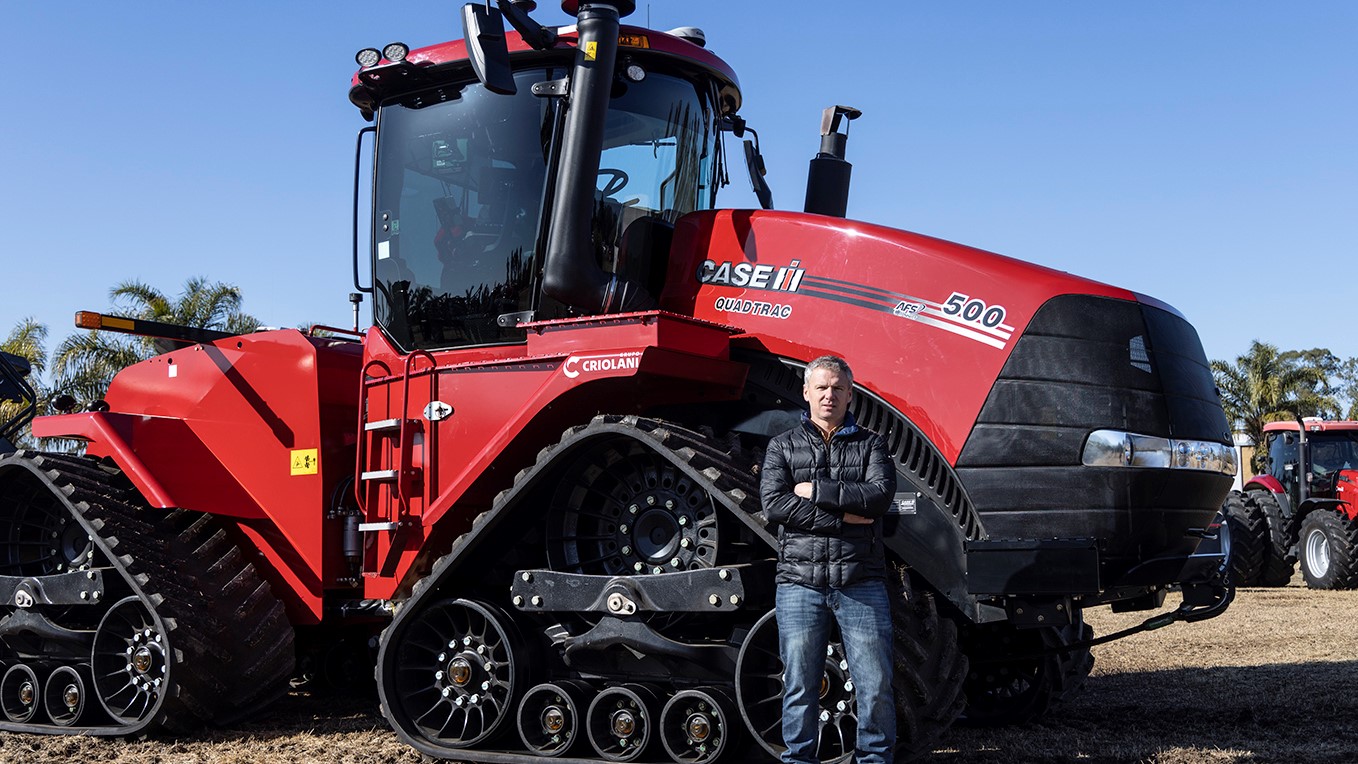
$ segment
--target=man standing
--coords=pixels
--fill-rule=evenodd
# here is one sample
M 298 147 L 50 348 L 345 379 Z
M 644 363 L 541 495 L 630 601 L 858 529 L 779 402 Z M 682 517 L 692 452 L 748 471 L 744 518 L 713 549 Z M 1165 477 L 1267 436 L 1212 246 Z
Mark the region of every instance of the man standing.
M 781 655 L 784 665 L 783 735 L 787 750 L 781 759 L 788 764 L 817 763 L 819 698 L 832 620 L 838 623 L 857 700 L 858 724 L 855 759 L 860 764 L 890 763 L 896 735 L 892 682 L 892 623 L 887 592 L 881 521 L 895 493 L 895 470 L 882 437 L 857 425 L 847 408 L 852 396 L 852 373 L 845 360 L 831 355 L 812 360 L 805 370 L 803 394 L 810 408 L 799 426 L 771 440 L 762 469 L 761 499 L 768 522 L 779 527 L 776 605 Z

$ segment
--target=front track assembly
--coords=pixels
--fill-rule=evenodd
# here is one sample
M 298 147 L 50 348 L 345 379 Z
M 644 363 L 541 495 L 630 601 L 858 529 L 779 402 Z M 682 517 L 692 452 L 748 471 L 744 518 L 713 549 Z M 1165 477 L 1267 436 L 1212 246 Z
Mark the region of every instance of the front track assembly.
M 37 734 L 136 735 L 162 727 L 178 730 L 231 721 L 256 710 L 284 692 L 293 666 L 293 637 L 283 608 L 217 518 L 195 512 L 147 508 L 117 468 L 90 458 L 22 451 L 0 458 L 0 708 L 0 729 Z
M 672 423 L 632 416 L 602 416 L 569 431 L 527 468 L 415 586 L 382 636 L 376 676 L 385 714 L 402 739 L 430 757 L 478 762 L 599 761 L 694 764 L 774 759 L 782 749 L 779 701 L 781 668 L 771 606 L 777 543 L 760 518 L 756 461 L 735 439 L 700 433 Z M 903 753 L 937 736 L 957 714 L 964 668 L 950 623 L 940 618 L 929 594 L 912 595 L 904 580 L 897 635 L 924 635 L 926 644 L 899 644 L 902 661 L 918 656 L 928 667 L 898 666 L 898 674 L 928 692 L 900 692 L 901 708 L 919 737 L 903 741 Z M 827 691 L 822 698 L 823 718 L 831 720 L 833 742 L 822 753 L 829 762 L 852 757 L 856 702 L 837 646 L 827 657 Z M 939 659 L 934 643 L 953 651 Z

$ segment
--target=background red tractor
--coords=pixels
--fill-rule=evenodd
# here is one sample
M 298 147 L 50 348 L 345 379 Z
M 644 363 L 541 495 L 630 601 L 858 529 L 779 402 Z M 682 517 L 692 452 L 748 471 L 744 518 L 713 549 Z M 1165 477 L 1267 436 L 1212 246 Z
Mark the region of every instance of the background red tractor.
M 1349 589 L 1358 587 L 1358 430 L 1358 422 L 1306 419 L 1265 424 L 1264 434 L 1265 471 L 1247 481 L 1242 492 L 1232 492 L 1224 506 L 1234 528 L 1233 571 L 1238 585 L 1284 586 L 1291 580 L 1298 560 L 1307 585 L 1316 589 Z
M 736 76 L 692 27 L 665 32 L 621 25 L 632 1 L 564 2 L 576 26 L 547 29 L 526 16 L 532 2 L 466 6 L 464 39 L 412 51 L 399 44 L 362 51 L 349 98 L 373 124 L 369 259 L 353 261 L 356 287 L 372 294 L 374 326 L 362 334 L 267 331 L 236 337 L 85 314 L 82 325 L 167 337 L 182 346 L 122 371 L 102 401 L 33 423 L 35 434 L 85 439 L 85 457 L 21 452 L 0 459 L 0 662 L 0 729 L 115 735 L 235 719 L 283 691 L 290 673 L 342 682 L 373 644 L 382 709 L 403 740 L 428 755 L 474 762 L 576 755 L 637 762 L 772 759 L 780 750 L 781 671 L 771 593 L 777 541 L 759 511 L 757 463 L 766 440 L 798 422 L 804 365 L 826 352 L 846 355 L 855 370 L 854 416 L 887 438 L 900 480 L 882 541 L 892 569 L 901 759 L 925 751 L 961 713 L 976 724 L 1031 720 L 1082 684 L 1092 665 L 1084 608 L 1157 611 L 1175 589 L 1183 604 L 1146 624 L 1211 617 L 1229 606 L 1228 537 L 1215 520 L 1236 469 L 1227 424 L 1196 332 L 1177 311 L 1147 296 L 937 239 L 844 218 L 849 176 L 842 125 L 856 110 L 827 109 L 803 213 L 774 210 Z M 853 680 L 836 645 L 826 657 L 821 758 L 845 761 L 856 729 Z M 740 148 L 765 209 L 720 209 L 715 202 L 733 159 L 726 136 L 752 136 Z

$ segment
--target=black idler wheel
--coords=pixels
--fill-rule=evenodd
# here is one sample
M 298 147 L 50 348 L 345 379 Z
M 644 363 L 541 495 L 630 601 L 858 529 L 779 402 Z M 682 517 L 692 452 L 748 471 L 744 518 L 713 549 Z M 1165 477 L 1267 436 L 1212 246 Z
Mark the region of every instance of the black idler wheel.
M 397 662 L 394 700 L 428 740 L 454 748 L 472 747 L 506 730 L 524 681 L 521 668 L 525 652 L 508 616 L 489 605 L 461 598 L 432 603 L 408 627 Z
M 96 630 L 91 656 L 91 663 L 95 692 L 103 708 L 117 723 L 128 724 L 143 719 L 155 706 L 162 689 L 169 683 L 170 648 L 165 635 L 161 633 L 148 609 L 136 596 L 129 596 L 114 604 L 104 616 Z
M 776 611 L 768 611 L 751 629 L 740 649 L 736 671 L 736 694 L 741 716 L 761 747 L 778 759 L 786 749 L 782 733 L 783 665 L 779 651 Z M 855 700 L 842 645 L 837 638 L 837 629 L 832 629 L 832 637 L 827 650 L 824 674 L 819 692 L 821 729 L 817 756 L 823 762 L 844 762 L 851 757 L 855 749 L 857 725 Z

